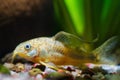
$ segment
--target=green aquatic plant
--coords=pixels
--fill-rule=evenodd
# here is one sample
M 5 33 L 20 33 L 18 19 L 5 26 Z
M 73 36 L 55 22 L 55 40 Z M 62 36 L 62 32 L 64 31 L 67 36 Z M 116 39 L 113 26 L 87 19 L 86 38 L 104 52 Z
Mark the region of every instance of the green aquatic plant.
M 1 64 L 0 65 L 0 73 L 5 74 L 10 74 L 10 70 Z
M 97 36 L 95 35 L 99 35 L 99 40 L 95 43 L 94 47 L 98 47 L 100 45 L 106 40 L 111 37 L 116 35 L 120 35 L 120 30 L 119 26 L 120 22 L 120 13 L 119 9 L 120 5 L 120 0 L 53 0 L 55 12 L 55 16 L 58 21 L 61 25 L 63 29 L 64 30 L 68 32 L 73 33 L 83 38 L 84 39 L 90 41 L 92 40 Z M 93 47 L 93 45 L 88 45 L 91 47 Z

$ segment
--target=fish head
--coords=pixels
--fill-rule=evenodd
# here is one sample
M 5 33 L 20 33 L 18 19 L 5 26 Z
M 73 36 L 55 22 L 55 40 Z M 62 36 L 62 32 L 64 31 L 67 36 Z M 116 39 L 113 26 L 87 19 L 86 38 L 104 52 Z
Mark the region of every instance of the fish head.
M 38 42 L 35 41 L 35 39 L 31 40 L 28 41 L 24 42 L 23 42 L 18 45 L 13 52 L 12 61 L 13 61 L 16 56 L 17 55 L 21 57 L 30 61 L 33 61 L 34 58 L 38 56 Z

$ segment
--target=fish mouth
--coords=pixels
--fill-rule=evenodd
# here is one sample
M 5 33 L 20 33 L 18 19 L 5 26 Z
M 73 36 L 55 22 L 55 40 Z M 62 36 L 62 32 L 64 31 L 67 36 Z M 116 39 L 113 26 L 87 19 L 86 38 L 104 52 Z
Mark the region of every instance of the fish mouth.
M 25 58 L 30 58 L 28 57 L 33 58 L 37 55 L 37 50 L 35 49 L 32 50 L 26 53 L 18 53 L 18 55 Z
M 20 57 L 32 62 L 36 62 L 37 61 L 38 63 L 39 57 L 37 56 L 33 56 L 32 58 L 29 54 L 28 56 L 28 53 L 18 53 L 18 54 Z
M 37 51 L 34 49 L 26 53 L 24 52 L 17 52 L 15 51 L 13 52 L 12 61 L 13 62 L 16 56 L 16 55 L 20 56 L 20 57 L 25 59 L 29 61 L 32 61 L 37 55 Z
M 33 59 L 29 56 L 25 54 L 27 53 L 17 53 L 19 57 L 20 56 L 22 58 L 27 59 L 25 60 L 31 61 Z
M 22 53 L 14 52 L 12 56 L 12 58 L 11 62 L 13 63 L 17 55 L 20 57 L 25 59 L 31 61 L 31 58 L 24 53 Z

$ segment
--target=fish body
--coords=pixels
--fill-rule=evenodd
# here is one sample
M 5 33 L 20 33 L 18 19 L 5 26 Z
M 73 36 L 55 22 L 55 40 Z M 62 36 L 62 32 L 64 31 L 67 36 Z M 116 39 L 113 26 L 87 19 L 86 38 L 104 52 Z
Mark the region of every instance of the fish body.
M 48 62 L 53 62 L 54 64 L 61 65 L 68 65 L 72 64 L 75 65 L 79 65 L 81 63 L 91 62 L 95 62 L 94 60 L 94 58 L 95 60 L 94 55 L 89 55 L 84 51 L 82 47 L 83 43 L 83 41 L 82 41 L 76 36 L 62 31 L 62 32 L 57 33 L 55 36 L 51 37 L 45 37 L 35 38 L 19 44 L 14 51 L 13 57 L 15 57 L 15 55 L 19 55 L 19 56 L 36 63 L 37 61 L 39 64 L 39 61 Z
M 20 43 L 16 48 L 13 53 L 13 60 L 15 56 L 18 55 L 21 57 L 33 62 L 38 63 L 41 61 L 44 62 L 51 62 L 57 65 L 73 65 L 80 66 L 85 63 L 103 64 L 113 64 L 111 65 L 115 64 L 115 65 L 120 63 L 120 60 L 118 54 L 120 55 L 120 53 L 114 54 L 114 50 L 119 42 L 118 39 L 118 37 L 113 37 L 104 42 L 103 44 L 94 50 L 90 52 L 87 52 L 83 45 L 84 45 L 85 42 L 78 37 L 72 34 L 66 32 L 60 31 L 62 32 L 58 32 L 57 34 L 52 37 L 42 37 L 36 38 Z

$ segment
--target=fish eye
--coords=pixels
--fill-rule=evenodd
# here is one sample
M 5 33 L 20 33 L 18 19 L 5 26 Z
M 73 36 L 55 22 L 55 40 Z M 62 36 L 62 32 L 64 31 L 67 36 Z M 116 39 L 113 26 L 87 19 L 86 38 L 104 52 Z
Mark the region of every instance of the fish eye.
M 30 44 L 26 44 L 25 47 L 25 49 L 30 49 L 31 47 L 31 45 Z

